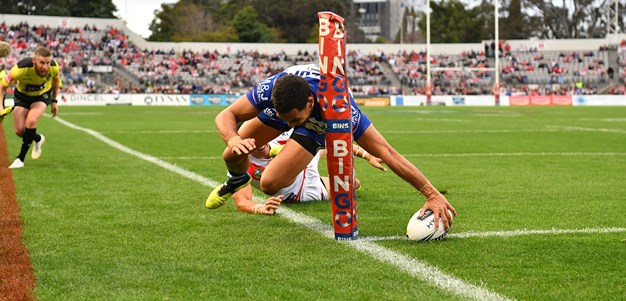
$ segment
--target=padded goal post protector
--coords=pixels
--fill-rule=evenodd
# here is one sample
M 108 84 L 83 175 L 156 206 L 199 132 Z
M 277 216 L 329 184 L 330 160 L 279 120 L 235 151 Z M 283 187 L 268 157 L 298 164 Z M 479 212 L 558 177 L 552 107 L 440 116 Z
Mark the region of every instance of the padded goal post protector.
M 328 189 L 330 194 L 335 240 L 350 240 L 358 238 L 358 224 L 354 183 L 353 159 L 352 150 L 351 109 L 348 91 L 348 80 L 346 76 L 346 34 L 343 17 L 331 12 L 319 12 L 319 53 L 320 77 L 319 88 L 317 97 L 322 110 L 322 115 L 326 123 L 326 130 L 325 137 L 327 153 L 327 165 L 330 182 Z

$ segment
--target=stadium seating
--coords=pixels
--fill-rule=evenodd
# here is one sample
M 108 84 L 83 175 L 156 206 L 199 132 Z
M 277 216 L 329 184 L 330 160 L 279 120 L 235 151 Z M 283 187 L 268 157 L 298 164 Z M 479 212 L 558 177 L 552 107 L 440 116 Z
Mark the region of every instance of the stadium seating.
M 0 67 L 9 68 L 20 58 L 28 55 L 37 45 L 45 45 L 52 49 L 55 57 L 62 67 L 64 91 L 79 93 L 157 92 L 162 93 L 243 93 L 258 82 L 290 65 L 310 63 L 317 61 L 317 53 L 302 51 L 290 56 L 283 51 L 272 53 L 261 53 L 257 51 L 244 51 L 220 52 L 216 49 L 199 52 L 187 50 L 181 52 L 141 49 L 134 44 L 122 30 L 109 26 L 97 29 L 96 25 L 70 28 L 35 26 L 23 22 L 18 24 L 0 24 L 0 39 L 10 42 L 15 51 L 1 62 Z M 525 48 L 512 50 L 506 43 L 499 58 L 501 92 L 510 95 L 593 94 L 601 90 L 606 93 L 623 93 L 626 79 L 626 41 L 614 47 L 617 55 L 615 68 L 610 68 L 609 47 L 579 51 L 539 51 Z M 348 51 L 349 84 L 356 95 L 426 94 L 426 52 L 414 50 L 408 51 L 366 53 L 360 50 Z M 439 54 L 431 56 L 432 95 L 454 95 L 493 94 L 495 61 L 494 57 L 478 51 L 464 51 L 460 53 Z

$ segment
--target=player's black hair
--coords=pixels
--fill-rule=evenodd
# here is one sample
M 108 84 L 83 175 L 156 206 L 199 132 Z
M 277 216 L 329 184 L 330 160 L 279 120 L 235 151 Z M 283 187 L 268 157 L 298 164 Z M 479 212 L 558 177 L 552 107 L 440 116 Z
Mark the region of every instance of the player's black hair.
M 287 113 L 294 109 L 301 110 L 305 108 L 308 98 L 312 93 L 308 82 L 302 77 L 290 74 L 288 74 L 279 78 L 275 81 L 272 93 L 272 100 L 275 110 L 279 113 Z

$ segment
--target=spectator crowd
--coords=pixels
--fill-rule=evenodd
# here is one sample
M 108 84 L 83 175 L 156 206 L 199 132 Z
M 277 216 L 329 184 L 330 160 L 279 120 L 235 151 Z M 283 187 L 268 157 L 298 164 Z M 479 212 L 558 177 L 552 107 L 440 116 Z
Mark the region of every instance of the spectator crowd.
M 0 68 L 8 69 L 21 58 L 29 55 L 39 44 L 49 47 L 62 69 L 62 91 L 73 93 L 192 93 L 225 94 L 242 93 L 269 76 L 291 65 L 317 62 L 318 54 L 305 51 L 290 56 L 284 52 L 262 53 L 255 51 L 226 51 L 208 50 L 200 52 L 185 50 L 181 52 L 141 49 L 134 45 L 123 32 L 111 27 L 103 28 L 88 26 L 71 28 L 34 26 L 23 23 L 12 25 L 0 23 L 0 39 L 9 42 L 14 50 L 10 56 L 0 60 Z M 535 48 L 512 49 L 505 41 L 500 41 L 498 58 L 494 57 L 495 43 L 485 44 L 484 50 L 463 52 L 454 54 L 438 54 L 430 57 L 430 78 L 432 95 L 470 95 L 493 94 L 495 84 L 495 59 L 499 61 L 500 81 L 499 92 L 503 95 L 526 95 L 618 94 L 626 94 L 626 40 L 616 47 L 617 57 L 616 70 L 610 65 L 608 52 L 613 50 L 607 46 L 581 51 L 539 51 Z M 426 94 L 428 85 L 427 56 L 424 50 L 367 53 L 357 50 L 347 52 L 347 64 L 350 88 L 358 95 Z

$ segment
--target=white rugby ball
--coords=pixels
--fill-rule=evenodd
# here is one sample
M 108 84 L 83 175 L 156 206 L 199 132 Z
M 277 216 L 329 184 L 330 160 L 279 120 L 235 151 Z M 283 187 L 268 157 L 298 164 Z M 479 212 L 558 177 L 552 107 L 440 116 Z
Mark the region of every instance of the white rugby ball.
M 406 235 L 409 240 L 422 241 L 439 240 L 443 240 L 449 231 L 445 231 L 443 221 L 439 217 L 439 226 L 436 231 L 435 228 L 434 215 L 432 211 L 428 210 L 425 212 L 423 217 L 419 218 L 420 213 L 421 209 L 412 216 L 408 223 Z M 449 211 L 451 216 L 452 216 L 452 212 Z

